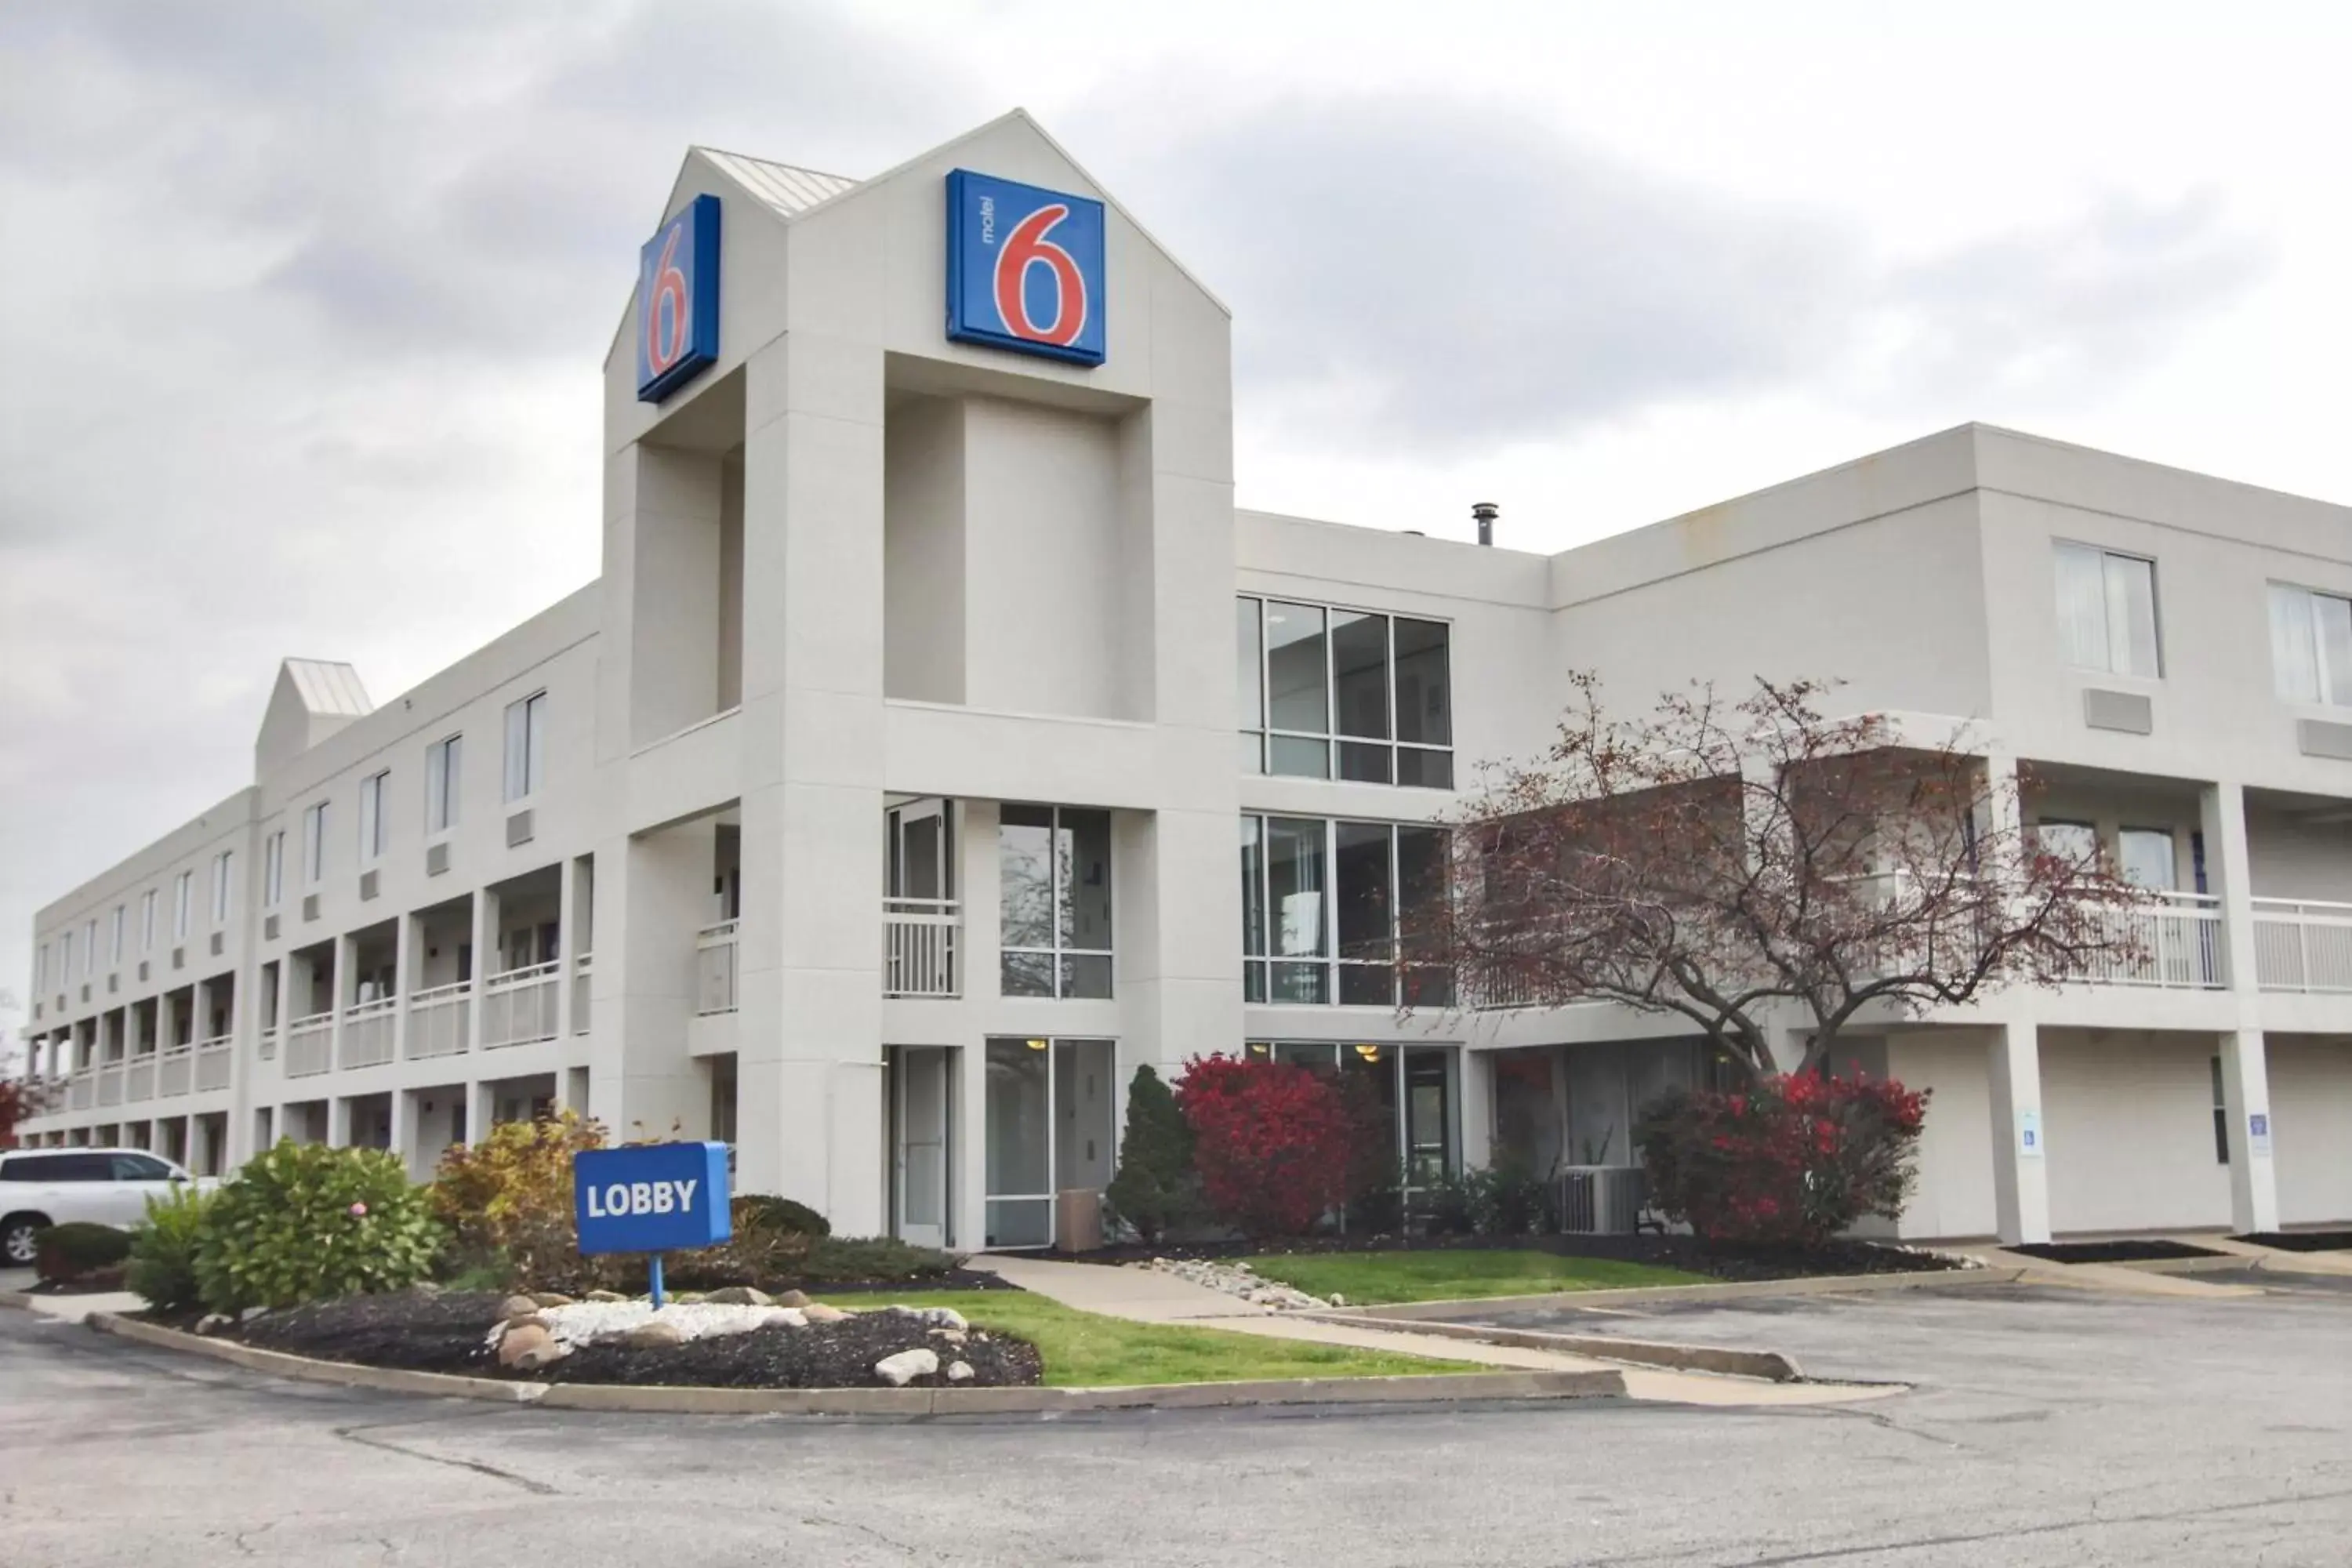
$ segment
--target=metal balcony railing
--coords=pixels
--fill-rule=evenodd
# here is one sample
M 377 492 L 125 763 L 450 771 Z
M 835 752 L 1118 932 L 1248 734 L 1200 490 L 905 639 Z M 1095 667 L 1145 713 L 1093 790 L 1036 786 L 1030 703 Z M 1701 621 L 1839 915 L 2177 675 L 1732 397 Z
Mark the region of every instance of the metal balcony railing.
M 470 979 L 415 992 L 409 996 L 405 1052 L 410 1060 L 462 1053 L 468 1049 L 473 984 Z
M 697 970 L 696 1015 L 709 1016 L 736 1012 L 738 1005 L 737 967 L 737 921 L 730 920 L 707 926 L 697 932 Z
M 2258 898 L 2252 899 L 2257 984 L 2261 989 L 2308 993 L 2352 993 L 2352 903 Z
M 482 1044 L 486 1049 L 552 1039 L 556 1036 L 561 963 L 551 962 L 509 971 L 488 978 L 483 987 Z
M 884 994 L 892 997 L 952 998 L 961 994 L 958 953 L 961 917 L 958 902 L 949 900 L 892 898 L 887 900 L 884 916 L 885 955 Z

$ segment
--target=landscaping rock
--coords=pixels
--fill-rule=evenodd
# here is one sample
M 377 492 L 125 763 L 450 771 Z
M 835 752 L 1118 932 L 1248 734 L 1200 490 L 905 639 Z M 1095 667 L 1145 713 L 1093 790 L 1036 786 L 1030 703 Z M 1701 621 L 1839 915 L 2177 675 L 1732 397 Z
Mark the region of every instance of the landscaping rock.
M 1246 1261 L 1221 1262 L 1213 1260 L 1156 1258 L 1148 1262 L 1129 1265 L 1160 1272 L 1279 1311 L 1322 1310 L 1337 1303 L 1261 1277 Z
M 773 1298 L 773 1303 L 778 1306 L 804 1309 L 811 1305 L 810 1298 L 803 1291 L 795 1289 L 784 1291 Z
M 874 1374 L 881 1381 L 894 1387 L 903 1387 L 915 1377 L 937 1374 L 940 1367 L 936 1352 L 927 1348 L 916 1348 L 884 1357 L 874 1364 Z
M 620 1292 L 604 1289 L 595 1289 L 588 1291 L 583 1300 L 593 1303 L 610 1303 L 629 1301 L 631 1298 Z
M 498 1340 L 498 1356 L 501 1365 L 519 1370 L 534 1370 L 562 1354 L 550 1329 L 538 1324 L 528 1324 L 505 1330 Z
M 531 1294 L 530 1299 L 539 1308 L 552 1308 L 573 1304 L 574 1298 L 559 1292 L 537 1292 Z
M 971 1381 L 975 1375 L 973 1368 L 966 1362 L 959 1360 L 949 1364 L 945 1374 L 950 1383 L 957 1384 Z
M 632 1349 L 646 1349 L 686 1343 L 689 1336 L 678 1323 L 657 1317 L 628 1330 L 622 1342 Z
M 502 1320 L 502 1326 L 509 1329 L 528 1324 L 534 1324 L 544 1327 L 548 1321 L 543 1311 L 535 1308 L 530 1311 L 517 1314 Z
M 772 1306 L 776 1304 L 775 1300 L 764 1292 L 749 1286 L 732 1286 L 708 1292 L 703 1299 L 708 1302 L 715 1304 L 742 1306 Z
M 206 1314 L 194 1324 L 194 1332 L 200 1335 L 209 1335 L 233 1325 L 236 1321 L 227 1315 L 215 1312 Z
M 266 1306 L 256 1305 L 247 1307 L 241 1311 L 238 1318 L 239 1323 L 248 1323 L 267 1313 L 268 1310 Z
M 501 1303 L 499 1315 L 502 1321 L 509 1321 L 535 1314 L 542 1304 L 532 1296 L 520 1294 L 508 1296 Z
M 968 1323 L 959 1311 L 949 1308 L 919 1308 L 894 1303 L 886 1310 L 891 1313 L 912 1318 L 929 1328 L 962 1331 L 968 1327 Z
M 835 1323 L 846 1321 L 852 1315 L 845 1310 L 822 1302 L 811 1302 L 800 1309 L 806 1322 L 819 1324 Z

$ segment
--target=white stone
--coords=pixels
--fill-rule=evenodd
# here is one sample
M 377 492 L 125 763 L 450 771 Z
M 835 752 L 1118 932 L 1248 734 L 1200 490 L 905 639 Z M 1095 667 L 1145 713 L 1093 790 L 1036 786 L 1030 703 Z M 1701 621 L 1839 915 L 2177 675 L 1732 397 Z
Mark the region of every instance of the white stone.
M 1223 1263 L 1210 1260 L 1155 1258 L 1150 1262 L 1129 1265 L 1166 1274 L 1274 1310 L 1307 1310 L 1326 1309 L 1333 1303 L 1265 1278 L 1245 1262 Z
M 977 1374 L 968 1363 L 959 1360 L 950 1363 L 945 1374 L 950 1383 L 961 1383 L 970 1381 Z
M 918 1347 L 883 1358 L 875 1364 L 874 1373 L 882 1381 L 895 1387 L 903 1387 L 915 1377 L 935 1374 L 940 1369 L 937 1353 L 929 1348 Z
M 567 1347 L 627 1340 L 635 1331 L 656 1321 L 677 1332 L 677 1343 L 719 1335 L 748 1332 L 770 1326 L 803 1327 L 807 1320 L 800 1310 L 761 1306 L 671 1302 L 656 1312 L 647 1301 L 624 1300 L 613 1301 L 585 1300 L 540 1310 L 536 1318 L 555 1342 Z M 493 1329 L 490 1343 L 497 1343 L 498 1329 Z

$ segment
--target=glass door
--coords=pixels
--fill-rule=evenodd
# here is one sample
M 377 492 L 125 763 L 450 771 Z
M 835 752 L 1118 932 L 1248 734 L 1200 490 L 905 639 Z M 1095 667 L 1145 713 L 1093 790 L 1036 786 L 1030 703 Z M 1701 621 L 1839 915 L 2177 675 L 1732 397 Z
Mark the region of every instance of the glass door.
M 950 1049 L 946 1047 L 898 1047 L 892 1052 L 894 1235 L 916 1247 L 944 1247 L 949 1242 Z
M 1109 1179 L 1115 1149 L 1115 1047 L 1111 1041 L 1096 1039 L 992 1038 L 986 1045 L 985 1246 L 992 1248 L 1045 1247 L 1055 1243 L 1055 1204 L 1059 1191 L 1102 1188 Z

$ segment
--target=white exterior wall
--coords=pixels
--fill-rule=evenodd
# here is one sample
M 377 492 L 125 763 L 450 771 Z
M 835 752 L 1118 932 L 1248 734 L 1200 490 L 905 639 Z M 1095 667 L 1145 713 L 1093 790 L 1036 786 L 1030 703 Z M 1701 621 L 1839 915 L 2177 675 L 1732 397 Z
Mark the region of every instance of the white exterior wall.
M 1230 321 L 1223 306 L 1114 204 L 1108 209 L 1108 363 L 1092 370 L 947 342 L 940 332 L 943 176 L 955 166 L 1103 195 L 1025 116 L 1012 116 L 787 219 L 702 153 L 689 155 L 666 211 L 704 193 L 723 202 L 721 360 L 657 408 L 635 401 L 629 312 L 607 366 L 603 579 L 372 713 L 273 707 L 250 787 L 40 912 L 37 942 L 113 908 L 157 887 L 163 931 L 149 980 L 42 986 L 35 1038 L 217 972 L 238 984 L 235 1086 L 146 1106 L 56 1110 L 28 1125 L 35 1137 L 220 1109 L 242 1158 L 262 1110 L 394 1091 L 394 1137 L 423 1166 L 456 1125 L 550 1083 L 625 1131 L 709 1131 L 711 1058 L 734 1055 L 740 1185 L 815 1202 L 846 1232 L 886 1227 L 887 1047 L 957 1048 L 954 1232 L 980 1235 L 984 1045 L 991 1037 L 1109 1038 L 1119 1075 L 1260 1038 L 1461 1044 L 1459 1154 L 1486 1156 L 1489 1050 L 1552 1044 L 1685 1053 L 1675 1022 L 1601 1006 L 1482 1016 L 1243 1004 L 1234 841 L 1240 813 L 1428 823 L 1456 813 L 1481 761 L 1530 756 L 1550 739 L 1568 670 L 1594 669 L 1621 704 L 1697 679 L 1843 678 L 1832 708 L 1975 720 L 1988 745 L 2055 774 L 2042 814 L 2172 828 L 2187 888 L 2190 840 L 2246 798 L 2239 896 L 2352 901 L 2352 763 L 2304 754 L 2294 721 L 2352 717 L 2286 706 L 2272 695 L 2265 590 L 2273 579 L 2352 593 L 2352 510 L 1971 426 L 1557 556 L 1474 546 L 1233 509 Z M 2045 1225 L 2062 1230 L 2232 1223 L 2229 1173 L 2212 1164 L 2209 1066 L 2221 1035 L 2269 1032 L 2279 1212 L 2288 1221 L 2352 1218 L 2340 1153 L 2352 1093 L 2352 995 L 2266 992 L 2235 962 L 2228 988 L 2084 987 L 2011 996 L 1872 1038 L 1887 1071 L 1935 1092 L 1906 1236 L 1985 1235 L 2000 1226 L 1988 1031 L 2036 1026 L 2050 1145 Z M 424 952 L 405 916 L 458 899 L 485 974 L 502 881 L 551 870 L 562 878 L 563 1026 L 555 1039 L 293 1079 L 259 1053 L 259 966 L 396 920 L 406 989 L 454 980 L 454 952 Z M 1455 791 L 1242 774 L 1235 767 L 1233 600 L 1239 592 L 1448 623 Z M 1114 814 L 1114 998 L 1049 1002 L 998 995 L 996 820 L 1004 801 L 1101 807 Z M 883 997 L 881 823 L 889 802 L 935 795 L 958 803 L 961 996 Z M 2058 655 L 2051 548 L 2083 539 L 2156 558 L 2165 676 L 2137 684 L 2064 669 Z M 712 921 L 711 864 L 721 822 L 738 830 L 737 1010 L 698 1017 L 696 929 Z M 504 706 L 544 687 L 552 721 L 546 786 L 527 803 L 501 798 Z M 442 874 L 425 872 L 424 748 L 465 734 L 464 805 Z M 356 850 L 359 780 L 389 768 L 388 844 L 365 900 Z M 2084 724 L 2086 684 L 2148 695 L 2154 733 L 2125 736 Z M 236 851 L 240 895 L 218 959 L 203 949 L 210 854 Z M 320 798 L 332 811 L 316 919 L 302 920 L 301 813 Z M 166 964 L 171 876 L 196 871 L 196 921 L 184 970 Z M 285 899 L 260 910 L 261 843 L 288 833 Z M 531 837 L 508 843 L 514 807 L 530 808 Z

